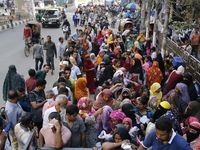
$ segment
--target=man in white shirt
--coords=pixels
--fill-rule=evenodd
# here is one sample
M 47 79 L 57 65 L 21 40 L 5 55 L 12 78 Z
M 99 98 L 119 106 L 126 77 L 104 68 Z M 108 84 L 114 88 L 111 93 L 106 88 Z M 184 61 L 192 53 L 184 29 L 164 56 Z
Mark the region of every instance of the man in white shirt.
M 59 41 L 57 45 L 58 49 L 58 56 L 60 61 L 64 60 L 63 59 L 63 54 L 65 50 L 65 45 L 64 47 L 63 41 L 64 41 L 62 37 L 59 37 Z
M 67 96 L 63 94 L 61 94 L 57 96 L 56 99 L 56 104 L 55 106 L 50 108 L 45 111 L 43 121 L 43 127 L 49 123 L 49 119 L 48 118 L 50 113 L 53 112 L 57 112 L 61 114 L 62 117 L 62 114 L 65 114 L 65 110 L 67 106 L 68 100 Z

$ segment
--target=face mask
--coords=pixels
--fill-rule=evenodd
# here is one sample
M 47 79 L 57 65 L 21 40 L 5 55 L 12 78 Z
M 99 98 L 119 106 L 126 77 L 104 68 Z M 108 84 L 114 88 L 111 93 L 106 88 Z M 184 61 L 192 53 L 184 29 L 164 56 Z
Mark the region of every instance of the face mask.
M 187 142 L 189 142 L 189 143 L 195 140 L 199 135 L 199 133 L 192 133 L 188 131 L 186 133 L 187 138 Z
M 125 96 L 122 96 L 124 100 L 125 99 L 127 98 L 130 99 L 129 95 Z
M 49 104 L 55 101 L 54 100 L 52 97 L 51 99 L 47 99 L 47 101 Z
M 157 108 L 154 114 L 154 119 L 157 119 L 167 112 L 167 110 L 165 109 L 160 108 L 160 109 Z

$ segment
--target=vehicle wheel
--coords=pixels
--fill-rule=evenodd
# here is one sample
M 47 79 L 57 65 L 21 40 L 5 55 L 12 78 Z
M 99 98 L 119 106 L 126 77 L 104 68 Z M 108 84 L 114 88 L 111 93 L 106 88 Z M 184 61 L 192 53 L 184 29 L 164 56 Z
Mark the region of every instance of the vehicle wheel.
M 25 46 L 24 51 L 25 56 L 28 57 L 30 54 L 30 48 L 27 46 Z

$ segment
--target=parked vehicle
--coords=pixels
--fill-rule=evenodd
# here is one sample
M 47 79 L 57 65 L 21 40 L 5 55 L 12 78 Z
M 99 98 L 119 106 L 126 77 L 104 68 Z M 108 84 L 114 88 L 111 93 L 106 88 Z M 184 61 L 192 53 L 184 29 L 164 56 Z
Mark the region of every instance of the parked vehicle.
M 42 18 L 42 26 L 44 29 L 46 25 L 55 26 L 59 28 L 60 26 L 62 17 L 60 13 L 57 9 L 47 9 L 44 14 Z

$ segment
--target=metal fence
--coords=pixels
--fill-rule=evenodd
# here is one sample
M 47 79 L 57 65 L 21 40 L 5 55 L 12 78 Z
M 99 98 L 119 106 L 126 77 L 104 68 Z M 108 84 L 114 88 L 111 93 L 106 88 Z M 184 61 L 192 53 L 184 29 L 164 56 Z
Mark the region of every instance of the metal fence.
M 171 40 L 172 39 L 167 38 L 166 44 L 166 48 L 165 52 L 166 54 L 173 53 L 177 57 L 181 57 L 184 62 L 185 72 L 190 74 L 192 75 L 194 80 L 196 81 L 199 86 L 200 84 L 200 61 L 195 58 L 195 57 L 191 55 L 187 52 L 180 48 L 179 48 L 178 44 Z M 158 36 L 159 42 L 156 43 L 158 43 L 157 46 L 158 49 L 161 50 L 162 44 L 162 34 L 160 33 L 158 33 Z

